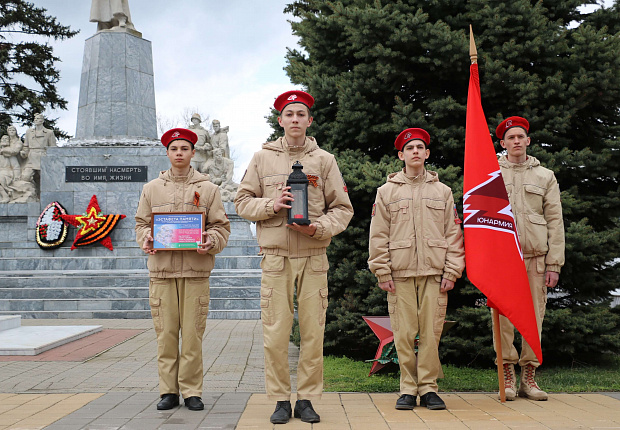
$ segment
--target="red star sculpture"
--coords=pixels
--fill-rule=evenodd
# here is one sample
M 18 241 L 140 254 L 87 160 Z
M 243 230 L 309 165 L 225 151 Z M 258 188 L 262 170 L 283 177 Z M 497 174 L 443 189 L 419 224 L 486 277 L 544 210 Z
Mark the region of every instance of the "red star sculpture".
M 93 195 L 90 201 L 85 214 L 81 215 L 62 215 L 63 220 L 72 225 L 78 228 L 75 239 L 70 250 L 75 250 L 77 246 L 84 246 L 98 241 L 109 250 L 113 250 L 112 240 L 108 235 L 118 223 L 121 219 L 125 218 L 125 215 L 117 214 L 112 214 L 106 215 L 102 214 L 98 203 L 96 195 Z
M 391 328 L 391 324 L 389 316 L 382 316 L 366 317 L 364 316 L 363 318 L 375 334 L 380 339 L 380 343 L 375 356 L 375 360 L 382 356 L 381 355 L 384 347 L 388 344 L 394 341 L 394 336 Z M 370 371 L 369 376 L 375 373 L 387 364 L 382 364 L 377 361 L 374 361 Z

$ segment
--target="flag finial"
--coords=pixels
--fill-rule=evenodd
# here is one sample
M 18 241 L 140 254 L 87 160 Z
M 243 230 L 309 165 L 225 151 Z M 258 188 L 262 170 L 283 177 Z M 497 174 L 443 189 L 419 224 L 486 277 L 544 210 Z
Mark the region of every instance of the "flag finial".
M 470 47 L 469 56 L 470 54 L 471 63 L 473 64 L 477 63 L 477 52 L 472 27 L 470 23 Z

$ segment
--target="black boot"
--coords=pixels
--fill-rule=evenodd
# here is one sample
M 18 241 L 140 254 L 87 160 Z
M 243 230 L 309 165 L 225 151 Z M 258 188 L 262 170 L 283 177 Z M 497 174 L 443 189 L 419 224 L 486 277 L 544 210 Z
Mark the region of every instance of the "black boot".
M 416 396 L 411 395 L 407 394 L 402 394 L 396 402 L 395 409 L 402 410 L 413 410 L 416 405 Z
M 185 399 L 184 400 L 185 406 L 190 410 L 195 411 L 204 410 L 204 405 L 200 397 L 196 396 L 192 396 Z
M 312 423 L 316 423 L 320 422 L 320 417 L 314 410 L 310 400 L 297 400 L 294 412 L 294 418 L 300 418 L 302 422 Z
M 439 410 L 446 409 L 446 406 L 442 399 L 434 392 L 429 392 L 424 395 L 420 397 L 420 406 L 425 406 L 431 410 Z
M 292 407 L 290 401 L 278 401 L 274 412 L 270 418 L 270 422 L 274 424 L 286 424 L 290 419 L 292 415 Z
M 179 406 L 179 398 L 178 394 L 163 394 L 160 401 L 157 405 L 157 410 L 169 410 L 173 408 L 174 407 Z

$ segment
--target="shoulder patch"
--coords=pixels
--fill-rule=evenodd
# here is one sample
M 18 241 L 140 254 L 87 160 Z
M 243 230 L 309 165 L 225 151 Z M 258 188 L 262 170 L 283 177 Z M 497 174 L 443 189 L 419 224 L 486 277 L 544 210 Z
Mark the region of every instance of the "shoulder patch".
M 459 216 L 457 209 L 456 204 L 454 206 L 454 220 L 455 224 L 461 224 L 462 222 L 462 221 Z
M 343 184 L 343 188 L 346 194 L 347 192 L 348 194 L 348 189 L 346 183 L 342 174 L 341 172 L 341 176 Z
M 372 208 L 371 217 L 374 217 L 376 214 L 376 203 L 374 203 Z

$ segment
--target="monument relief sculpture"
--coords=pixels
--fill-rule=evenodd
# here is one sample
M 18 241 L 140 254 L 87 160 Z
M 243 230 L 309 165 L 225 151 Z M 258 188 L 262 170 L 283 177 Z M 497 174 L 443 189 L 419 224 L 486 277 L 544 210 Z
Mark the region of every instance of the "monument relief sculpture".
M 23 142 L 19 136 L 18 136 L 16 127 L 12 125 L 7 127 L 7 131 L 9 142 L 9 147 L 3 149 L 4 153 L 9 156 L 10 163 L 13 170 L 13 178 L 21 178 L 21 167 L 22 161 L 27 158 L 23 152 Z
M 188 128 L 195 133 L 198 137 L 197 143 L 195 145 L 194 167 L 202 173 L 207 173 L 203 170 L 203 166 L 212 156 L 212 147 L 210 143 L 211 139 L 208 131 L 200 125 L 202 121 L 201 117 L 198 113 L 194 113 L 191 118 L 191 124 Z
M 41 159 L 46 153 L 47 147 L 56 146 L 56 138 L 52 130 L 48 129 L 43 126 L 44 118 L 42 114 L 39 113 L 34 116 L 34 126 L 27 130 L 23 147 L 20 153 L 27 157 L 26 163 L 22 171 L 21 178 L 21 182 L 31 182 L 34 188 L 35 182 L 40 182 Z M 20 190 L 30 193 L 30 188 L 20 183 Z M 32 201 L 30 200 L 18 200 L 21 201 Z
M 6 203 L 10 201 L 10 190 L 9 186 L 13 179 L 13 170 L 10 161 L 10 156 L 5 152 L 9 147 L 9 136 L 4 134 L 0 140 L 0 203 Z
M 209 174 L 211 182 L 219 186 L 223 202 L 224 201 L 233 201 L 239 184 L 233 183 L 234 163 L 230 158 L 225 157 L 222 149 L 218 147 L 213 149 L 213 158 L 211 163 L 206 163 L 207 165 L 205 173 Z
M 214 133 L 211 137 L 211 144 L 213 148 L 221 148 L 223 151 L 223 157 L 230 159 L 230 153 L 227 134 L 229 130 L 228 126 L 221 128 L 219 120 L 213 120 L 212 125 Z
M 131 17 L 128 0 L 93 0 L 92 2 L 90 16 L 90 22 L 97 22 L 97 32 L 114 29 L 130 29 L 135 30 Z

